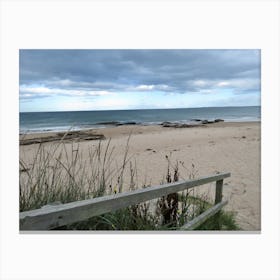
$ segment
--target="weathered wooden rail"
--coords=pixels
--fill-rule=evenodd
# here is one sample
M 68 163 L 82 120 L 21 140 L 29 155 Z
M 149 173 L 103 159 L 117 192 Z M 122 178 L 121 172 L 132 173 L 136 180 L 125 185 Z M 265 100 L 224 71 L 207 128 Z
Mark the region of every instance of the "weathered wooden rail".
M 56 205 L 46 205 L 39 209 L 24 212 L 20 212 L 20 230 L 47 230 L 52 229 L 69 224 L 87 219 L 91 217 L 100 215 L 136 204 L 171 194 L 212 182 L 216 182 L 215 205 L 185 225 L 180 229 L 185 230 L 190 230 L 194 229 L 205 221 L 205 220 L 219 212 L 221 209 L 227 202 L 222 200 L 223 179 L 230 177 L 230 173 L 223 173 L 191 180 L 177 182 L 140 189 L 132 191 L 100 197 L 86 200 Z

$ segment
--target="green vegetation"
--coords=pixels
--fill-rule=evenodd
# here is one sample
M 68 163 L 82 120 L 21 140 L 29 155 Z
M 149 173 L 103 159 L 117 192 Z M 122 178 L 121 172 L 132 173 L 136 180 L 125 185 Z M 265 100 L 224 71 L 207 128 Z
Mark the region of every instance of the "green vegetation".
M 71 149 L 68 149 L 62 138 L 59 143 L 47 146 L 43 144 L 38 145 L 38 149 L 31 162 L 27 163 L 20 158 L 20 212 L 39 208 L 45 205 L 57 202 L 66 203 L 121 192 L 124 187 L 133 190 L 137 188 L 137 173 L 136 164 L 128 157 L 129 143 L 129 137 L 125 148 L 123 159 L 120 166 L 113 161 L 114 147 L 110 147 L 110 141 L 100 142 L 97 146 L 89 148 L 87 152 L 81 150 L 78 143 L 70 143 Z M 212 206 L 207 197 L 199 197 L 194 195 L 194 188 L 183 192 L 170 194 L 155 200 L 128 207 L 114 212 L 91 218 L 87 220 L 58 228 L 62 230 L 178 230 L 186 223 Z M 196 230 L 239 230 L 232 213 L 220 211 L 220 213 L 210 218 L 203 224 L 199 226 Z M 167 164 L 167 170 L 165 178 L 162 183 L 169 183 L 179 181 L 179 165 L 185 169 L 184 163 L 176 161 L 174 166 L 171 161 L 171 155 L 166 156 Z M 189 180 L 195 178 L 196 172 L 193 163 L 188 173 Z M 124 180 L 124 174 L 129 174 L 129 181 Z

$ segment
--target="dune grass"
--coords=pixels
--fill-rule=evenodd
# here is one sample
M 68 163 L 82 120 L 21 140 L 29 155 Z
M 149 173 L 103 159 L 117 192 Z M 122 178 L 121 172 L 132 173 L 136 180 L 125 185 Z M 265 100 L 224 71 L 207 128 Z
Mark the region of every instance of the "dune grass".
M 20 158 L 20 176 L 19 185 L 20 191 L 19 204 L 20 212 L 39 208 L 47 204 L 56 203 L 65 203 L 122 192 L 124 188 L 132 190 L 137 189 L 137 165 L 129 155 L 129 136 L 123 154 L 123 160 L 119 163 L 114 162 L 114 153 L 115 147 L 111 147 L 111 141 L 99 141 L 97 146 L 91 147 L 86 151 L 81 151 L 79 143 L 65 143 L 62 138 L 60 142 L 50 145 L 39 144 L 33 159 L 28 163 Z M 161 198 L 132 206 L 76 223 L 58 228 L 62 230 L 176 230 L 211 206 L 207 197 L 194 197 L 194 190 L 192 189 L 183 192 L 171 194 Z M 217 216 L 207 220 L 198 230 L 239 230 L 232 213 L 221 211 L 218 223 Z M 179 164 L 184 168 L 184 164 L 177 161 L 172 165 L 171 155 L 166 155 L 167 168 L 165 178 L 161 183 L 169 183 L 178 181 L 180 177 Z M 195 166 L 191 163 L 191 169 L 187 175 L 189 179 L 195 178 L 196 174 Z M 129 178 L 125 180 L 125 174 L 129 174 Z

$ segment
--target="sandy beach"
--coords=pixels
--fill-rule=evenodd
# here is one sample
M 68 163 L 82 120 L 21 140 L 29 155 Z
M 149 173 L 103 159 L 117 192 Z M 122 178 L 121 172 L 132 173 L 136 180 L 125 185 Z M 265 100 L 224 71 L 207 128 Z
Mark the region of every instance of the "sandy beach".
M 105 139 L 100 141 L 105 143 L 110 140 L 110 146 L 114 148 L 113 157 L 116 164 L 121 165 L 129 137 L 128 154 L 130 160 L 137 168 L 137 185 L 156 185 L 162 182 L 166 174 L 168 164 L 166 156 L 170 159 L 171 164 L 175 165 L 177 161 L 179 166 L 180 179 L 188 179 L 191 174 L 197 177 L 215 174 L 219 172 L 230 172 L 232 176 L 224 181 L 224 198 L 229 199 L 229 203 L 224 209 L 236 212 L 236 219 L 240 227 L 244 230 L 249 230 L 253 231 L 261 229 L 260 218 L 261 214 L 260 199 L 261 195 L 260 176 L 260 151 L 261 145 L 260 122 L 222 123 L 208 124 L 200 127 L 182 128 L 177 128 L 157 126 L 127 125 L 89 130 L 91 134 L 105 135 Z M 31 163 L 32 159 L 38 148 L 38 143 L 28 145 L 20 145 L 20 158 L 27 163 Z M 99 141 L 87 139 L 79 142 L 79 147 L 87 157 L 87 148 L 97 146 Z M 19 139 L 29 139 L 49 137 L 54 137 L 56 133 L 33 134 L 21 135 Z M 200 187 L 199 193 L 205 193 L 211 197 L 214 191 L 214 184 L 204 187 Z M 46 148 L 51 148 L 55 142 L 47 142 L 43 144 Z M 71 149 L 72 143 L 65 142 L 66 149 Z

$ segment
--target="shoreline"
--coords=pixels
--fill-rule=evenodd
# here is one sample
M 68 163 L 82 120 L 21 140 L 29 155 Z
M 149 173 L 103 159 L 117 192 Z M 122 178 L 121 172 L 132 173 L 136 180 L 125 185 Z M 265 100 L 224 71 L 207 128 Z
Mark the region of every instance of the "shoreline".
M 194 118 L 195 119 L 183 120 L 161 121 L 151 121 L 147 122 L 133 121 L 107 121 L 90 124 L 86 124 L 69 126 L 65 126 L 49 127 L 42 129 L 34 129 L 30 130 L 22 128 L 19 129 L 19 134 L 22 135 L 26 134 L 49 133 L 57 133 L 71 131 L 83 131 L 95 129 L 101 129 L 114 127 L 131 125 L 140 126 L 160 126 L 165 124 L 176 125 L 187 125 L 206 124 L 210 124 L 218 122 L 233 123 L 242 123 L 261 122 L 260 118 L 244 119 L 222 119 L 218 118 L 214 119 Z
M 38 137 L 49 137 L 62 136 L 68 133 L 91 133 L 104 132 L 106 138 L 107 132 L 112 130 L 115 131 L 119 130 L 123 132 L 130 128 L 131 131 L 140 129 L 142 131 L 158 130 L 158 128 L 164 128 L 165 130 L 172 129 L 190 129 L 198 127 L 233 127 L 240 126 L 257 123 L 261 125 L 261 121 L 229 121 L 231 122 L 224 121 L 219 122 L 204 124 L 197 123 L 192 126 L 188 127 L 165 127 L 161 124 L 165 123 L 146 125 L 144 124 L 134 124 L 112 125 L 107 125 L 103 127 L 96 127 L 80 129 L 59 130 L 57 131 L 29 131 L 25 133 L 19 132 L 19 136 L 20 140 L 23 139 L 32 139 Z M 165 122 L 167 123 L 178 124 L 178 122 Z M 183 126 L 186 123 L 182 123 Z

